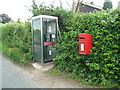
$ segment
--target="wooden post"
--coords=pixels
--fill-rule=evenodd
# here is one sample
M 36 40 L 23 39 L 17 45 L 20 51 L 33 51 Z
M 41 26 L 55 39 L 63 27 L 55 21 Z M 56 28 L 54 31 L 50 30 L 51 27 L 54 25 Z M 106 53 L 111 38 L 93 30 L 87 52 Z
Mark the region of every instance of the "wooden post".
M 118 3 L 118 9 L 120 12 L 120 0 Z

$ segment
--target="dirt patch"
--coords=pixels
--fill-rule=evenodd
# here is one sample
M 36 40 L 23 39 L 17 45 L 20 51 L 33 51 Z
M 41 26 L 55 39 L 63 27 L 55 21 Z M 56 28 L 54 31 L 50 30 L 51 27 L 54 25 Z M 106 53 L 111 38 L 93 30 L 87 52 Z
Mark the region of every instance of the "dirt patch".
M 86 85 L 82 83 L 79 82 L 79 83 L 73 79 L 64 78 L 66 77 L 64 75 L 60 76 L 53 74 L 51 74 L 47 72 L 37 69 L 36 69 L 32 67 L 22 67 L 29 72 L 32 77 L 32 79 L 38 83 L 42 86 L 48 88 L 92 88 L 92 86 Z

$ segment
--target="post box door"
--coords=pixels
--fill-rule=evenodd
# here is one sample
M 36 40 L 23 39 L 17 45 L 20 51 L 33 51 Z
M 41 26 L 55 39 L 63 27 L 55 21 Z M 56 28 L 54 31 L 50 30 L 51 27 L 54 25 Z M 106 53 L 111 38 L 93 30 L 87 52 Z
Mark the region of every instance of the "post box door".
M 79 34 L 78 39 L 79 37 L 79 54 L 84 54 L 85 55 L 91 53 L 90 51 L 92 48 L 92 35 L 90 34 Z

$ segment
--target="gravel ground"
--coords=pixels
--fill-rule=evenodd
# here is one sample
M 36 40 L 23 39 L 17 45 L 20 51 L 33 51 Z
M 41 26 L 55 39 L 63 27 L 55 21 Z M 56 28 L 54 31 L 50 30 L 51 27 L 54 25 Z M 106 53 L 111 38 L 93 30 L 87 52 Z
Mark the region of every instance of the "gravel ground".
M 35 69 L 35 68 L 31 66 L 32 67 L 23 67 L 24 69 L 25 70 L 30 73 L 30 74 L 32 77 L 32 79 L 43 86 L 47 88 L 92 88 L 92 86 L 86 85 L 80 82 L 79 83 L 75 80 L 74 79 L 70 79 L 66 78 L 66 75 L 63 75 L 59 76 L 55 74 L 50 74 L 49 72 L 40 70 L 41 69 Z

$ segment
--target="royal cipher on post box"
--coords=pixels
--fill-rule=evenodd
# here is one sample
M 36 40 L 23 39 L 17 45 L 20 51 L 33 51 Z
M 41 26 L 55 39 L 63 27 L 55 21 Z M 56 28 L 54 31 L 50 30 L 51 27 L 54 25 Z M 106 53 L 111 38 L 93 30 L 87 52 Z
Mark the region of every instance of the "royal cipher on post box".
M 92 35 L 90 34 L 80 34 L 78 35 L 79 41 L 79 54 L 84 54 L 85 55 L 91 53 L 92 47 Z

